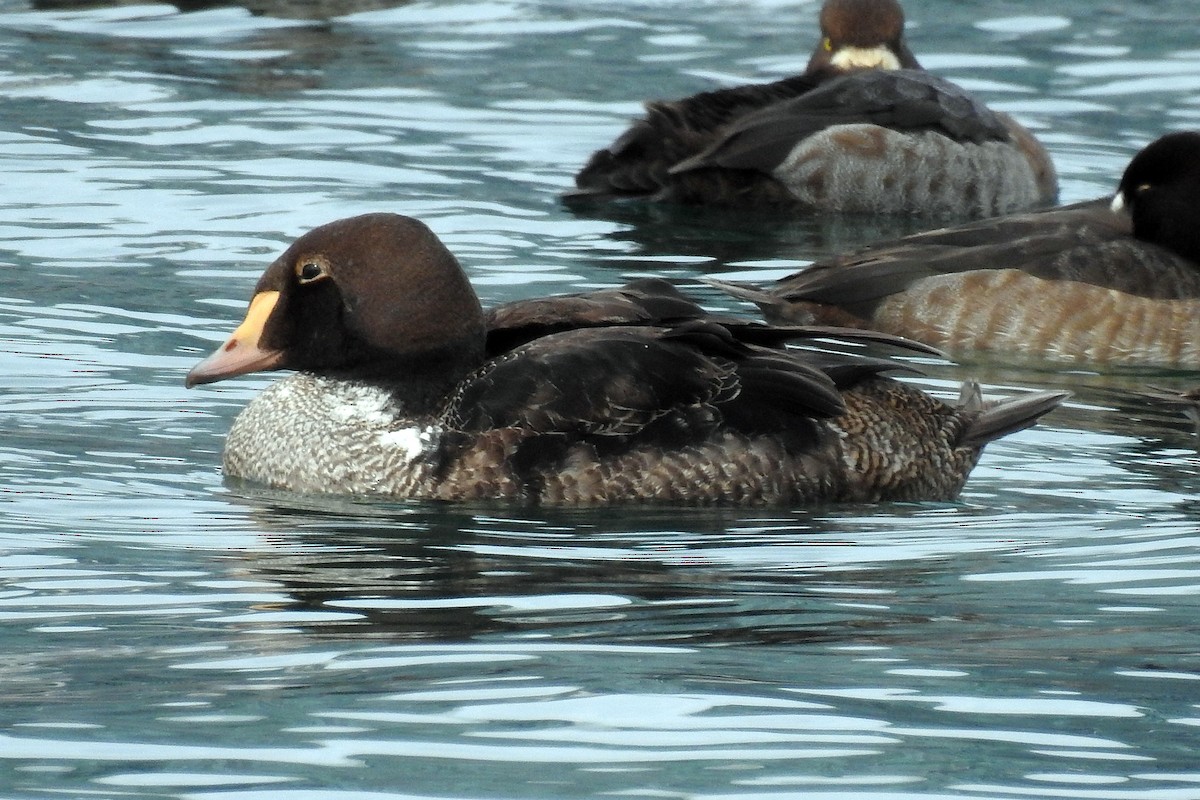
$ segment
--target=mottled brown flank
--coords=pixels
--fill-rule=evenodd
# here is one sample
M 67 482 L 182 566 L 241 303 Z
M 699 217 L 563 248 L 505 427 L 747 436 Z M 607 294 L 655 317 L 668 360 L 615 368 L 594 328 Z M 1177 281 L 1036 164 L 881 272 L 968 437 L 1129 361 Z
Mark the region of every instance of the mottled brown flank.
M 949 499 L 957 496 L 980 455 L 980 449 L 960 447 L 956 444 L 970 416 L 959 409 L 941 402 L 908 385 L 893 381 L 873 380 L 845 394 L 847 413 L 833 421 L 834 425 L 849 434 L 844 440 L 843 457 L 851 476 L 863 476 L 862 480 L 848 482 L 854 494 L 847 498 L 862 500 L 883 497 L 894 499 Z
M 421 496 L 439 500 L 452 501 L 486 500 L 499 496 L 519 498 L 524 495 L 524 488 L 511 468 L 509 460 L 521 442 L 528 437 L 528 433 L 515 428 L 507 428 L 489 431 L 476 437 L 471 447 L 465 449 L 452 462 L 441 481 L 434 480 L 434 472 L 430 470 L 419 484 L 413 487 L 414 496 Z
M 958 494 L 980 451 L 954 446 L 967 418 L 960 411 L 909 386 L 888 380 L 871 380 L 845 394 L 848 412 L 831 421 L 820 447 L 800 453 L 787 449 L 779 438 L 727 432 L 677 450 L 640 446 L 614 457 L 600 457 L 591 445 L 579 442 L 569 448 L 563 461 L 519 476 L 510 457 L 525 434 L 512 429 L 484 433 L 464 453 L 429 496 L 445 500 L 517 498 L 548 505 L 585 505 L 619 503 L 654 503 L 704 505 L 769 505 L 890 499 L 951 499 Z
M 553 505 L 573 505 L 621 502 L 722 505 L 769 504 L 810 501 L 829 496 L 830 486 L 821 484 L 821 476 L 796 475 L 797 480 L 789 480 L 789 468 L 795 460 L 776 440 L 762 437 L 753 439 L 736 433 L 726 433 L 711 440 L 671 451 L 653 447 L 637 448 L 616 458 L 599 459 L 591 447 L 584 444 L 573 446 L 564 469 L 546 472 L 540 476 L 543 489 L 539 502 Z
M 1055 359 L 1077 359 L 1100 362 L 1134 361 L 1166 365 L 1193 366 L 1200 364 L 1200 299 L 1167 300 L 1139 297 L 1079 282 L 1043 280 L 1017 270 L 986 270 L 955 275 L 940 276 L 916 282 L 908 290 L 885 299 L 868 323 L 874 328 L 900 335 L 905 335 L 951 351 L 986 350 Z M 828 322 L 845 312 L 817 312 L 817 321 Z
M 815 324 L 852 328 L 870 328 L 881 329 L 869 319 L 865 319 L 835 306 L 805 302 L 791 302 L 770 307 L 770 317 L 775 323 L 809 325 Z
M 826 196 L 829 192 L 829 173 L 819 165 L 815 165 L 808 171 L 805 184 L 809 192 L 812 196 Z
M 834 419 L 817 423 L 816 438 L 803 445 L 787 435 L 753 435 L 731 430 L 717 431 L 678 447 L 633 444 L 600 454 L 590 441 L 548 436 L 514 426 L 467 434 L 437 429 L 432 420 L 407 420 L 376 402 L 376 391 L 302 373 L 277 382 L 253 400 L 237 418 L 226 442 L 225 469 L 229 476 L 296 492 L 454 501 L 500 500 L 549 505 L 656 504 L 701 505 L 805 505 L 824 502 L 954 498 L 961 489 L 983 445 L 959 446 L 960 437 L 981 412 L 948 405 L 911 386 L 883 378 L 870 378 L 842 394 L 847 411 Z M 421 452 L 382 445 L 382 440 L 398 430 L 425 432 Z M 343 409 L 357 406 L 362 412 L 348 418 Z M 1046 408 L 1028 417 L 1030 425 Z

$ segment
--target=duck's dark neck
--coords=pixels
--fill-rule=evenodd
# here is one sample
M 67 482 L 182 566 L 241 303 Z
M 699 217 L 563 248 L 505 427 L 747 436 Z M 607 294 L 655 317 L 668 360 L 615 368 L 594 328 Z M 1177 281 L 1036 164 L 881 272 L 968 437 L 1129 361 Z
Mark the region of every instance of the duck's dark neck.
M 326 375 L 339 379 L 359 381 L 378 385 L 392 392 L 403 402 L 406 412 L 415 416 L 437 413 L 445 404 L 446 399 L 469 373 L 478 368 L 483 362 L 482 347 L 465 349 L 459 344 L 413 355 L 380 354 L 357 365 L 321 371 Z
M 1150 210 L 1135 207 L 1133 215 L 1134 234 L 1136 238 L 1155 243 L 1169 249 L 1200 267 L 1200 232 L 1191 222 L 1195 210 L 1174 205 L 1160 204 Z

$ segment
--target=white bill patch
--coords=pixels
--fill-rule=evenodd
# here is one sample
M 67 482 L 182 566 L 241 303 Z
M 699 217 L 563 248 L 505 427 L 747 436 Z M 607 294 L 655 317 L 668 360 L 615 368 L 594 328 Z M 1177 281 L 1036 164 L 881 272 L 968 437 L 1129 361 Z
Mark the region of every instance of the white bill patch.
M 897 70 L 902 68 L 898 58 L 890 49 L 883 46 L 864 48 L 848 46 L 839 49 L 831 58 L 830 63 L 838 69 L 847 70 L 859 68 L 871 68 L 889 70 Z

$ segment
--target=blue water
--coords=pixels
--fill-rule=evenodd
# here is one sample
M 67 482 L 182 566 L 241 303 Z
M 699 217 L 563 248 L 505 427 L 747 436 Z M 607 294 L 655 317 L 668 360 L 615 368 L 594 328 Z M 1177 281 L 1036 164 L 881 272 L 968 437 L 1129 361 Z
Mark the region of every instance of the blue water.
M 0 2 L 0 796 L 270 800 L 421 798 L 678 798 L 1191 800 L 1200 797 L 1200 516 L 1197 439 L 1186 419 L 1135 394 L 1145 383 L 1188 386 L 1198 375 L 930 362 L 922 386 L 950 397 L 966 375 L 997 397 L 1034 387 L 1070 387 L 1074 400 L 1040 426 L 992 445 L 958 502 L 761 511 L 542 511 L 318 500 L 233 490 L 222 483 L 218 454 L 233 415 L 272 378 L 262 375 L 185 392 L 182 375 L 237 322 L 260 270 L 298 233 L 334 218 L 385 208 L 424 218 L 462 259 L 485 302 L 617 283 L 640 274 L 771 279 L 878 231 L 873 226 L 790 222 L 769 215 L 634 208 L 577 216 L 557 200 L 591 150 L 608 143 L 647 99 L 798 72 L 814 39 L 815 2 L 630 0 L 374 3 L 274 2 L 183 12 L 173 6 Z M 1200 59 L 1192 0 L 1129 3 L 909 0 L 910 43 L 924 62 L 1035 128 L 1056 158 L 1064 203 L 1109 193 L 1129 156 L 1165 130 L 1200 126 Z

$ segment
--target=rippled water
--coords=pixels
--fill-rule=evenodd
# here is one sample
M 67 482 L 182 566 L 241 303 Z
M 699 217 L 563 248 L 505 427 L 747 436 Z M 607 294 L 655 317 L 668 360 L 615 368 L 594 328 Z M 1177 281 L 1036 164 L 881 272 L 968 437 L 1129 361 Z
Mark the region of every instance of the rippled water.
M 222 439 L 236 411 L 270 379 L 258 376 L 185 393 L 183 373 L 237 321 L 260 269 L 297 233 L 333 218 L 384 208 L 425 218 L 463 260 L 486 302 L 619 282 L 633 275 L 775 277 L 876 230 L 747 215 L 637 208 L 577 216 L 557 201 L 575 169 L 639 110 L 638 100 L 798 72 L 806 62 L 817 4 L 778 0 L 363 3 L 258 1 L 248 9 L 133 5 L 90 8 L 0 1 L 0 399 L 0 510 L 0 791 L 7 797 L 147 797 L 240 799 L 680 797 L 1200 799 L 1200 551 L 1196 440 L 1184 418 L 1133 395 L 1144 382 L 1184 386 L 1196 375 L 933 364 L 923 385 L 950 394 L 964 373 L 981 378 L 992 395 L 1037 386 L 1072 387 L 1074 402 L 1046 424 L 990 447 L 959 503 L 737 512 L 703 511 L 542 512 L 307 500 L 226 489 L 217 470 Z M 1131 3 L 907 0 L 913 48 L 928 66 L 972 88 L 1039 131 L 1061 170 L 1064 202 L 1107 193 L 1135 149 L 1169 128 L 1200 127 L 1200 59 L 1192 0 Z

